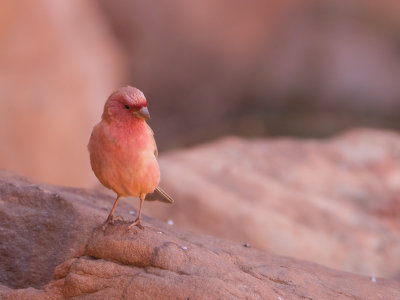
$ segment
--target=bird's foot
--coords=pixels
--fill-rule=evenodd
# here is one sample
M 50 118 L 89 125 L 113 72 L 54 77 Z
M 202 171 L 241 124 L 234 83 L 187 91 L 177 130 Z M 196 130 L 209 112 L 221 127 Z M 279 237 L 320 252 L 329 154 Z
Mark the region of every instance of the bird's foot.
M 114 224 L 114 219 L 113 215 L 109 215 L 105 222 L 104 223 L 102 227 L 103 231 L 105 231 L 105 230 L 109 223 L 110 224 Z
M 105 224 L 114 224 L 114 216 L 113 215 L 109 215 L 105 222 Z
M 143 230 L 144 228 L 141 224 L 140 220 L 141 221 L 138 217 L 137 219 L 128 226 L 129 229 L 134 226 L 136 225 L 138 227 Z

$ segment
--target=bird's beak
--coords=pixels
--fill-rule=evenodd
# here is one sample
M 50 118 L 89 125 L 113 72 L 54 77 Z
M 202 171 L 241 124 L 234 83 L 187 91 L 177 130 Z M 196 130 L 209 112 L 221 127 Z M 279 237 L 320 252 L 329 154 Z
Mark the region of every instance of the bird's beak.
M 150 115 L 147 107 L 142 107 L 140 110 L 133 113 L 135 116 L 139 118 L 150 119 Z

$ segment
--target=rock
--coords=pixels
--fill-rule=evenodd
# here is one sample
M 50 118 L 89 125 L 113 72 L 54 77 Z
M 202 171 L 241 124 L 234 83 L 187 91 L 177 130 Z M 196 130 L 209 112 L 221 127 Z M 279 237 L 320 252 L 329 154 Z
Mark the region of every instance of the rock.
M 267 250 L 273 253 L 313 261 L 326 266 L 369 276 L 400 278 L 400 259 L 393 259 L 400 256 L 400 136 L 394 132 L 365 130 L 354 130 L 328 140 L 258 139 L 225 138 L 209 144 L 186 150 L 176 151 L 161 157 L 162 185 L 175 199 L 173 207 L 149 203 L 144 206 L 145 213 L 161 220 L 172 219 L 177 227 L 204 234 L 208 234 L 248 244 L 255 248 Z
M 128 229 L 128 221 L 119 221 L 103 230 L 101 225 L 107 214 L 103 206 L 111 207 L 113 199 L 103 194 L 91 191 L 35 184 L 2 170 L 0 177 L 1 214 L 0 261 L 6 272 L 0 272 L 0 298 L 5 300 L 18 299 L 190 299 L 337 299 L 345 298 L 364 299 L 400 299 L 400 287 L 396 281 L 378 278 L 374 282 L 369 278 L 333 270 L 312 263 L 275 255 L 228 241 L 180 230 L 165 223 L 144 217 L 145 230 L 136 228 Z M 130 206 L 121 201 L 120 211 L 126 211 L 123 217 L 129 218 Z
M 104 205 L 104 196 L 97 193 L 92 194 L 91 198 L 95 199 L 93 204 L 96 208 L 92 213 L 84 212 L 88 207 L 86 200 L 89 193 L 71 189 L 55 189 L 49 186 L 34 184 L 2 170 L 0 174 L 1 207 L 0 214 L 0 261 L 6 272 L 0 272 L 0 282 L 14 288 L 29 287 L 40 287 L 50 280 L 54 267 L 76 252 L 91 232 L 91 228 L 97 223 L 98 214 Z M 73 190 L 73 199 L 70 197 Z
M 125 71 L 122 60 L 121 50 L 118 43 L 112 34 L 102 13 L 98 8 L 96 1 L 75 1 L 59 2 L 40 0 L 34 2 L 22 0 L 17 2 L 1 2 L 0 7 L 0 67 L 0 141 L 0 167 L 16 171 L 20 174 L 42 181 L 67 185 L 87 186 L 96 182 L 91 170 L 86 147 L 92 127 L 100 118 L 105 100 L 113 90 L 123 84 Z

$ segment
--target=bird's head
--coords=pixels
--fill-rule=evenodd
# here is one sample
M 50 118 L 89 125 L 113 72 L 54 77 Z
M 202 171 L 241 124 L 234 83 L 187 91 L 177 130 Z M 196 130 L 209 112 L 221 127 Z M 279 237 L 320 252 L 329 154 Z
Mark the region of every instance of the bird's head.
M 130 86 L 120 88 L 111 94 L 107 100 L 104 107 L 104 111 L 102 117 L 104 120 L 111 121 L 128 122 L 126 121 L 145 119 L 150 119 L 150 115 L 147 106 L 147 101 L 144 95 L 140 90 Z

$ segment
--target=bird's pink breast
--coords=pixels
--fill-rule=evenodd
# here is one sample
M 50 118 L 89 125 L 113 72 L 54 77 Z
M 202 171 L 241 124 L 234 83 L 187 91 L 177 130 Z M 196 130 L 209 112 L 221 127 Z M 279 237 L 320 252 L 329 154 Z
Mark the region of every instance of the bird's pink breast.
M 131 126 L 114 126 L 102 121 L 94 129 L 89 144 L 89 148 L 92 168 L 95 174 L 103 185 L 113 190 L 118 194 L 124 196 L 138 196 L 142 193 L 151 193 L 159 185 L 160 175 L 158 164 L 155 155 L 156 146 L 152 132 L 145 122 Z

